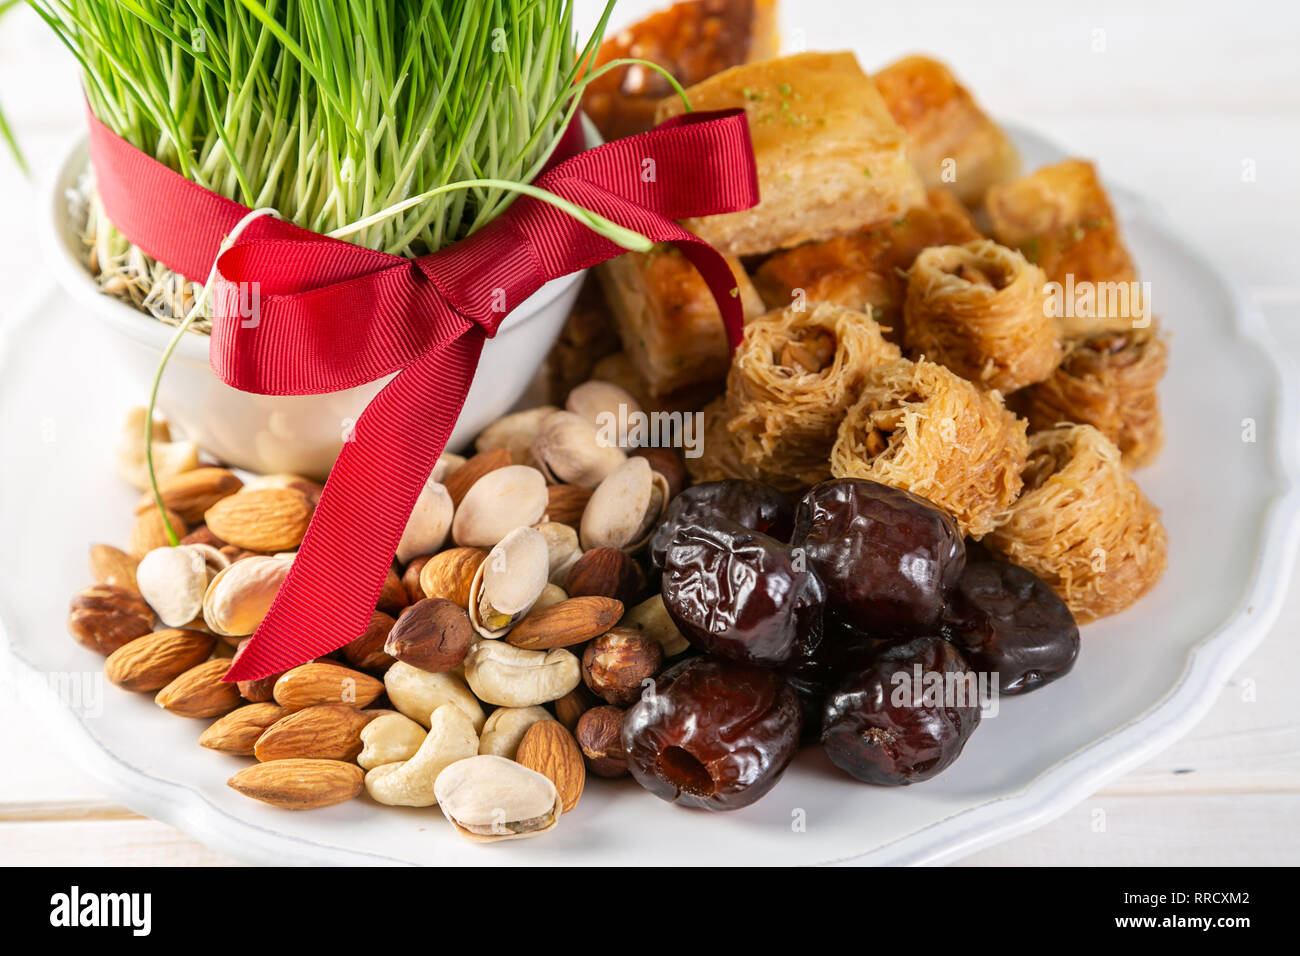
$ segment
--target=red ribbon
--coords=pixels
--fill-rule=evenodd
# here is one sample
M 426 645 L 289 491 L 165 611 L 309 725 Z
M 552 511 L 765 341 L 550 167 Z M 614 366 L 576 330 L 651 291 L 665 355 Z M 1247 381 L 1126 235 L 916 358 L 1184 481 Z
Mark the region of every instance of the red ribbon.
M 210 360 L 216 375 L 235 388 L 261 394 L 316 394 L 350 388 L 398 372 L 363 412 L 332 470 L 295 562 L 268 614 L 225 678 L 243 681 L 273 674 L 340 647 L 366 630 L 412 508 L 457 420 L 484 346 L 510 311 L 547 281 L 610 259 L 625 251 L 545 202 L 519 196 L 505 213 L 466 239 L 415 261 L 362 248 L 268 217 L 255 220 L 217 261 Z M 673 220 L 751 208 L 759 199 L 756 168 L 742 110 L 680 115 L 649 132 L 582 152 L 546 170 L 534 184 L 659 242 L 672 242 L 697 267 L 717 302 L 733 347 L 739 342 L 744 320 L 734 277 L 722 256 Z M 126 143 L 91 115 L 90 152 L 104 209 L 118 230 L 146 253 L 194 281 L 206 279 L 223 238 L 250 210 L 199 186 Z M 255 324 L 240 314 L 241 286 L 258 283 L 260 310 Z

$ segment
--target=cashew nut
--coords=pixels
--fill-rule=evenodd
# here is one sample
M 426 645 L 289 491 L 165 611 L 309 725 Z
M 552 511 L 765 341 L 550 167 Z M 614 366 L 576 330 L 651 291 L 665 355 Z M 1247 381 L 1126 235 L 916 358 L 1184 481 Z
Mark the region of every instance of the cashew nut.
M 378 766 L 409 760 L 418 751 L 426 736 L 426 732 L 421 725 L 400 713 L 390 712 L 374 718 L 360 732 L 363 748 L 356 761 L 363 769 L 370 770 Z
M 476 732 L 484 726 L 485 716 L 479 703 L 461 678 L 452 671 L 434 673 L 425 671 L 399 660 L 388 668 L 384 676 L 384 682 L 390 701 L 401 713 L 425 727 L 429 726 L 431 714 L 440 706 L 450 703 L 460 708 L 470 719 Z
M 464 758 L 477 755 L 479 741 L 469 717 L 455 704 L 443 704 L 431 714 L 429 731 L 416 753 L 406 761 L 381 765 L 370 770 L 365 776 L 365 786 L 371 797 L 380 803 L 395 806 L 428 807 L 437 803 L 434 788 L 438 776 L 449 765 Z
M 138 490 L 149 491 L 151 486 L 146 457 L 144 432 L 147 410 L 143 407 L 134 407 L 129 411 L 121 429 L 116 448 L 116 470 L 119 476 Z M 192 470 L 198 466 L 198 445 L 191 441 L 171 441 L 170 430 L 165 420 L 155 417 L 151 425 L 154 468 L 158 479 Z
M 562 648 L 539 651 L 527 650 L 499 641 L 488 640 L 477 643 L 465 658 L 466 680 L 476 696 L 487 703 L 510 707 L 526 707 L 555 700 L 573 690 L 582 679 L 579 658 Z
M 162 623 L 170 627 L 183 627 L 201 614 L 206 590 L 215 573 L 229 565 L 229 559 L 218 550 L 208 545 L 183 545 L 175 547 L 161 547 L 148 552 L 141 560 L 136 571 L 137 586 L 140 593 L 157 614 Z

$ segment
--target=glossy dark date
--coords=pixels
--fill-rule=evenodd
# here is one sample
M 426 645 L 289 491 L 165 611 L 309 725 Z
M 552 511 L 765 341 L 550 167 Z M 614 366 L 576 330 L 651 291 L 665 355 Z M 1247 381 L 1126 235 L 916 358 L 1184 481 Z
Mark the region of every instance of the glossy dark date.
M 848 675 L 828 698 L 823 713 L 821 740 L 831 762 L 858 780 L 879 785 L 905 785 L 933 778 L 956 760 L 981 718 L 975 678 L 960 650 L 943 638 L 926 636 L 886 645 L 874 654 L 869 665 Z M 933 692 L 936 680 L 962 688 L 963 699 Z
M 965 562 L 965 546 L 954 519 L 916 495 L 874 482 L 860 479 L 836 479 L 818 484 L 806 494 L 797 507 L 792 545 L 803 550 L 810 566 L 815 569 L 827 588 L 830 610 L 877 635 L 909 635 L 931 631 L 942 613 L 946 591 L 957 582 Z
M 724 660 L 698 656 L 674 666 L 658 678 L 653 694 L 645 694 L 624 714 L 622 740 L 632 775 L 647 790 L 666 801 L 712 810 L 730 810 L 750 805 L 773 787 L 797 751 L 801 725 L 800 705 L 794 691 L 777 671 Z
M 827 695 L 851 672 L 866 665 L 873 649 L 881 642 L 828 615 L 824 620 L 822 640 L 816 646 L 792 658 L 781 670 L 798 695 L 803 709 L 804 721 L 803 735 L 806 741 L 816 741 L 820 733 L 822 714 Z
M 667 550 L 661 587 L 665 607 L 682 634 L 703 652 L 743 662 L 777 666 L 816 647 L 821 639 L 825 590 L 815 573 L 802 568 L 788 545 L 729 520 L 716 517 L 706 524 L 680 527 Z
M 661 523 L 649 542 L 649 555 L 653 565 L 662 569 L 667 551 L 678 529 L 712 523 L 716 518 L 729 519 L 751 530 L 763 533 L 783 541 L 788 541 L 793 522 L 794 508 L 785 495 L 770 486 L 758 481 L 732 479 L 694 485 L 684 490 L 672 500 Z
M 944 615 L 945 633 L 961 647 L 975 669 L 998 674 L 999 692 L 1008 696 L 1029 692 L 1068 673 L 1076 661 L 1080 643 L 1078 626 L 1066 604 L 1047 584 L 1030 571 L 1000 560 L 968 564 L 951 594 Z

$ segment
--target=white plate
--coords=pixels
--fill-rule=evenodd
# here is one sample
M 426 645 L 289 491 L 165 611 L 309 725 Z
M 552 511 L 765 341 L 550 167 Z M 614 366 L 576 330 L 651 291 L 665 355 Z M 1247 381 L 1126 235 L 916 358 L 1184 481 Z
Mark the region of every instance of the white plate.
M 142 399 L 146 382 L 128 380 L 100 361 L 102 331 L 63 299 L 15 324 L 0 348 L 0 417 L 7 464 L 0 476 L 5 525 L 0 559 L 0 613 L 19 689 L 47 714 L 68 752 L 128 807 L 173 824 L 229 855 L 264 863 L 674 864 L 863 862 L 910 863 L 946 861 L 1044 823 L 1177 739 L 1208 710 L 1221 685 L 1275 620 L 1291 571 L 1300 519 L 1295 436 L 1300 433 L 1296 381 L 1269 342 L 1263 319 L 1207 259 L 1170 234 L 1156 210 L 1121 191 L 1116 194 L 1123 227 L 1173 343 L 1170 373 L 1162 389 L 1168 444 L 1157 466 L 1140 473 L 1140 483 L 1164 510 L 1171 543 L 1169 570 L 1159 586 L 1133 610 L 1085 628 L 1080 661 L 1070 677 L 1021 699 L 1003 700 L 1000 715 L 983 723 L 954 767 L 930 782 L 902 789 L 868 788 L 835 771 L 816 748 L 804 751 L 778 786 L 757 805 L 729 815 L 687 811 L 661 802 L 629 782 L 590 781 L 581 805 L 547 838 L 483 848 L 454 837 L 437 810 L 396 810 L 361 801 L 296 815 L 237 796 L 224 781 L 247 762 L 200 749 L 195 741 L 205 723 L 160 714 L 147 695 L 130 695 L 99 681 L 100 658 L 74 644 L 63 631 L 67 599 L 84 582 L 87 543 L 124 541 L 134 495 L 110 476 L 111 439 L 125 406 Z M 1029 169 L 1059 154 L 1036 137 L 1020 135 Z M 1255 441 L 1242 438 L 1252 420 Z

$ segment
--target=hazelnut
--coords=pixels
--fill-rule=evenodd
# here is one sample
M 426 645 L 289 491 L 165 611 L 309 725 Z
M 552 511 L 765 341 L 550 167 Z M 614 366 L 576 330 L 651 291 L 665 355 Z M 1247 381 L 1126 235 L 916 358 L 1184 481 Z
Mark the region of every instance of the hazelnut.
M 380 611 L 374 611 L 367 629 L 363 633 L 341 648 L 343 658 L 354 667 L 366 670 L 385 670 L 393 661 L 393 657 L 384 651 L 386 641 L 395 624 L 394 618 Z
M 589 771 L 601 777 L 616 778 L 628 774 L 627 760 L 621 738 L 623 711 L 613 706 L 598 706 L 584 712 L 577 723 L 574 733 L 585 759 Z
M 571 597 L 592 596 L 612 598 L 621 601 L 626 608 L 637 603 L 644 585 L 644 577 L 640 568 L 631 557 L 619 549 L 607 547 L 599 547 L 584 553 L 570 569 L 565 590 Z
M 582 657 L 582 675 L 587 688 L 613 706 L 628 707 L 640 697 L 644 681 L 652 680 L 663 664 L 662 646 L 653 638 L 635 630 L 616 628 L 590 641 Z
M 587 711 L 600 704 L 600 700 L 583 684 L 580 684 L 571 691 L 554 702 L 556 717 L 562 725 L 572 733 L 575 729 L 580 718 Z
M 399 619 L 388 634 L 384 649 L 387 654 L 418 669 L 434 673 L 451 670 L 462 663 L 468 651 L 475 641 L 475 636 L 466 611 L 449 600 L 438 598 L 428 598 L 413 604 Z
M 153 631 L 154 611 L 135 590 L 113 585 L 94 585 L 76 593 L 70 604 L 68 623 L 69 632 L 79 644 L 106 656 L 134 639 Z

